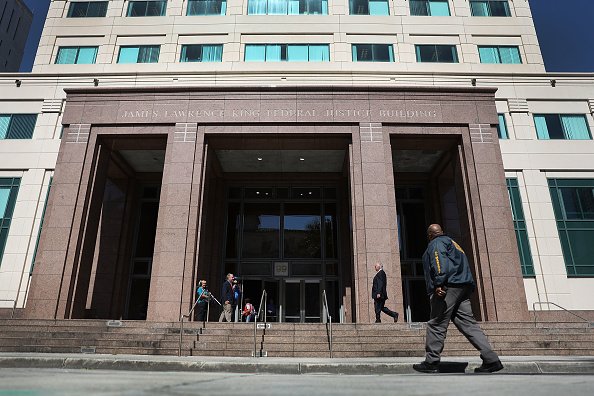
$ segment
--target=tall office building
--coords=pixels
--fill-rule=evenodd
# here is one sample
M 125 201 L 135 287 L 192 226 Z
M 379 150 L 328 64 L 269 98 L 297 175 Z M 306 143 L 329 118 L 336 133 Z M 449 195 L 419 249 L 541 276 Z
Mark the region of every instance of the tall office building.
M 31 12 L 22 0 L 0 0 L 0 72 L 15 72 L 19 70 L 33 17 Z
M 587 297 L 594 286 L 594 159 L 594 74 L 546 74 L 527 0 L 266 0 L 52 1 L 32 74 L 0 76 L 0 87 L 5 96 L 0 104 L 0 295 L 4 307 L 21 309 L 29 318 L 86 318 L 176 320 L 192 306 L 197 280 L 206 278 L 215 290 L 228 272 L 241 276 L 245 296 L 257 301 L 265 288 L 275 321 L 320 322 L 324 295 L 333 314 L 343 322 L 373 321 L 370 287 L 374 262 L 382 263 L 388 275 L 390 301 L 410 322 L 427 320 L 428 307 L 421 262 L 428 224 L 438 222 L 462 245 L 471 260 L 478 286 L 473 301 L 479 318 L 492 321 L 527 320 L 531 309 L 549 309 L 552 302 L 573 311 L 594 311 L 594 301 Z

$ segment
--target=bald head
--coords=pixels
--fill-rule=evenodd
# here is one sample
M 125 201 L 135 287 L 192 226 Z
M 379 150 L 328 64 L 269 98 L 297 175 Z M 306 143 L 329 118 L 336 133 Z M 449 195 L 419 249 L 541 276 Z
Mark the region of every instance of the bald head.
M 382 265 L 379 263 L 375 263 L 374 268 L 376 272 L 380 270 L 381 268 L 382 270 Z
M 438 224 L 432 224 L 428 227 L 427 231 L 427 235 L 430 241 L 431 240 L 432 240 L 439 236 L 443 235 L 444 233 L 440 225 Z

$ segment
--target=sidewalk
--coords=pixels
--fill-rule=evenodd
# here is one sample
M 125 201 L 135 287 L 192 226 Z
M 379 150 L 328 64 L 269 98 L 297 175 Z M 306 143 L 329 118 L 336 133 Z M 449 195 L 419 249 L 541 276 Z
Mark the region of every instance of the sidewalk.
M 252 358 L 196 356 L 190 357 L 134 355 L 57 354 L 22 353 L 0 353 L 0 368 L 48 368 L 71 369 L 148 371 L 178 371 L 281 374 L 346 374 L 350 375 L 387 374 L 413 374 L 412 364 L 420 362 L 422 358 Z M 594 356 L 511 356 L 501 358 L 505 368 L 501 373 L 514 374 L 594 374 Z M 481 362 L 479 357 L 447 357 L 442 360 L 442 372 L 453 373 L 471 373 Z

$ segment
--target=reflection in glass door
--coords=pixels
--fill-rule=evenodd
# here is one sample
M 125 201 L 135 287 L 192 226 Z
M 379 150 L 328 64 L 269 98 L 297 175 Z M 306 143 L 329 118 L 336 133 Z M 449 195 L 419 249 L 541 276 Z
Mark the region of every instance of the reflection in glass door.
M 285 314 L 284 321 L 289 322 L 301 322 L 301 281 L 286 281 L 285 284 L 285 302 L 284 300 Z
M 310 322 L 308 323 L 321 322 L 321 317 L 320 280 L 285 280 L 284 301 L 285 312 L 284 321 L 288 322 L 301 323 Z

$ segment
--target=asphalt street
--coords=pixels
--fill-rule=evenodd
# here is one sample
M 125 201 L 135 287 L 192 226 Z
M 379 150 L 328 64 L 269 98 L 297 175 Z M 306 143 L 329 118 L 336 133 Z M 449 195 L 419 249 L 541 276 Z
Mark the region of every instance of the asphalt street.
M 166 372 L 40 369 L 1 369 L 0 374 L 0 396 L 65 395 L 89 396 L 100 395 L 259 395 L 323 395 L 359 396 L 382 395 L 507 395 L 594 395 L 594 375 L 522 375 L 500 374 L 488 375 L 466 374 L 451 374 L 425 375 L 421 374 L 399 375 L 290 375 Z

